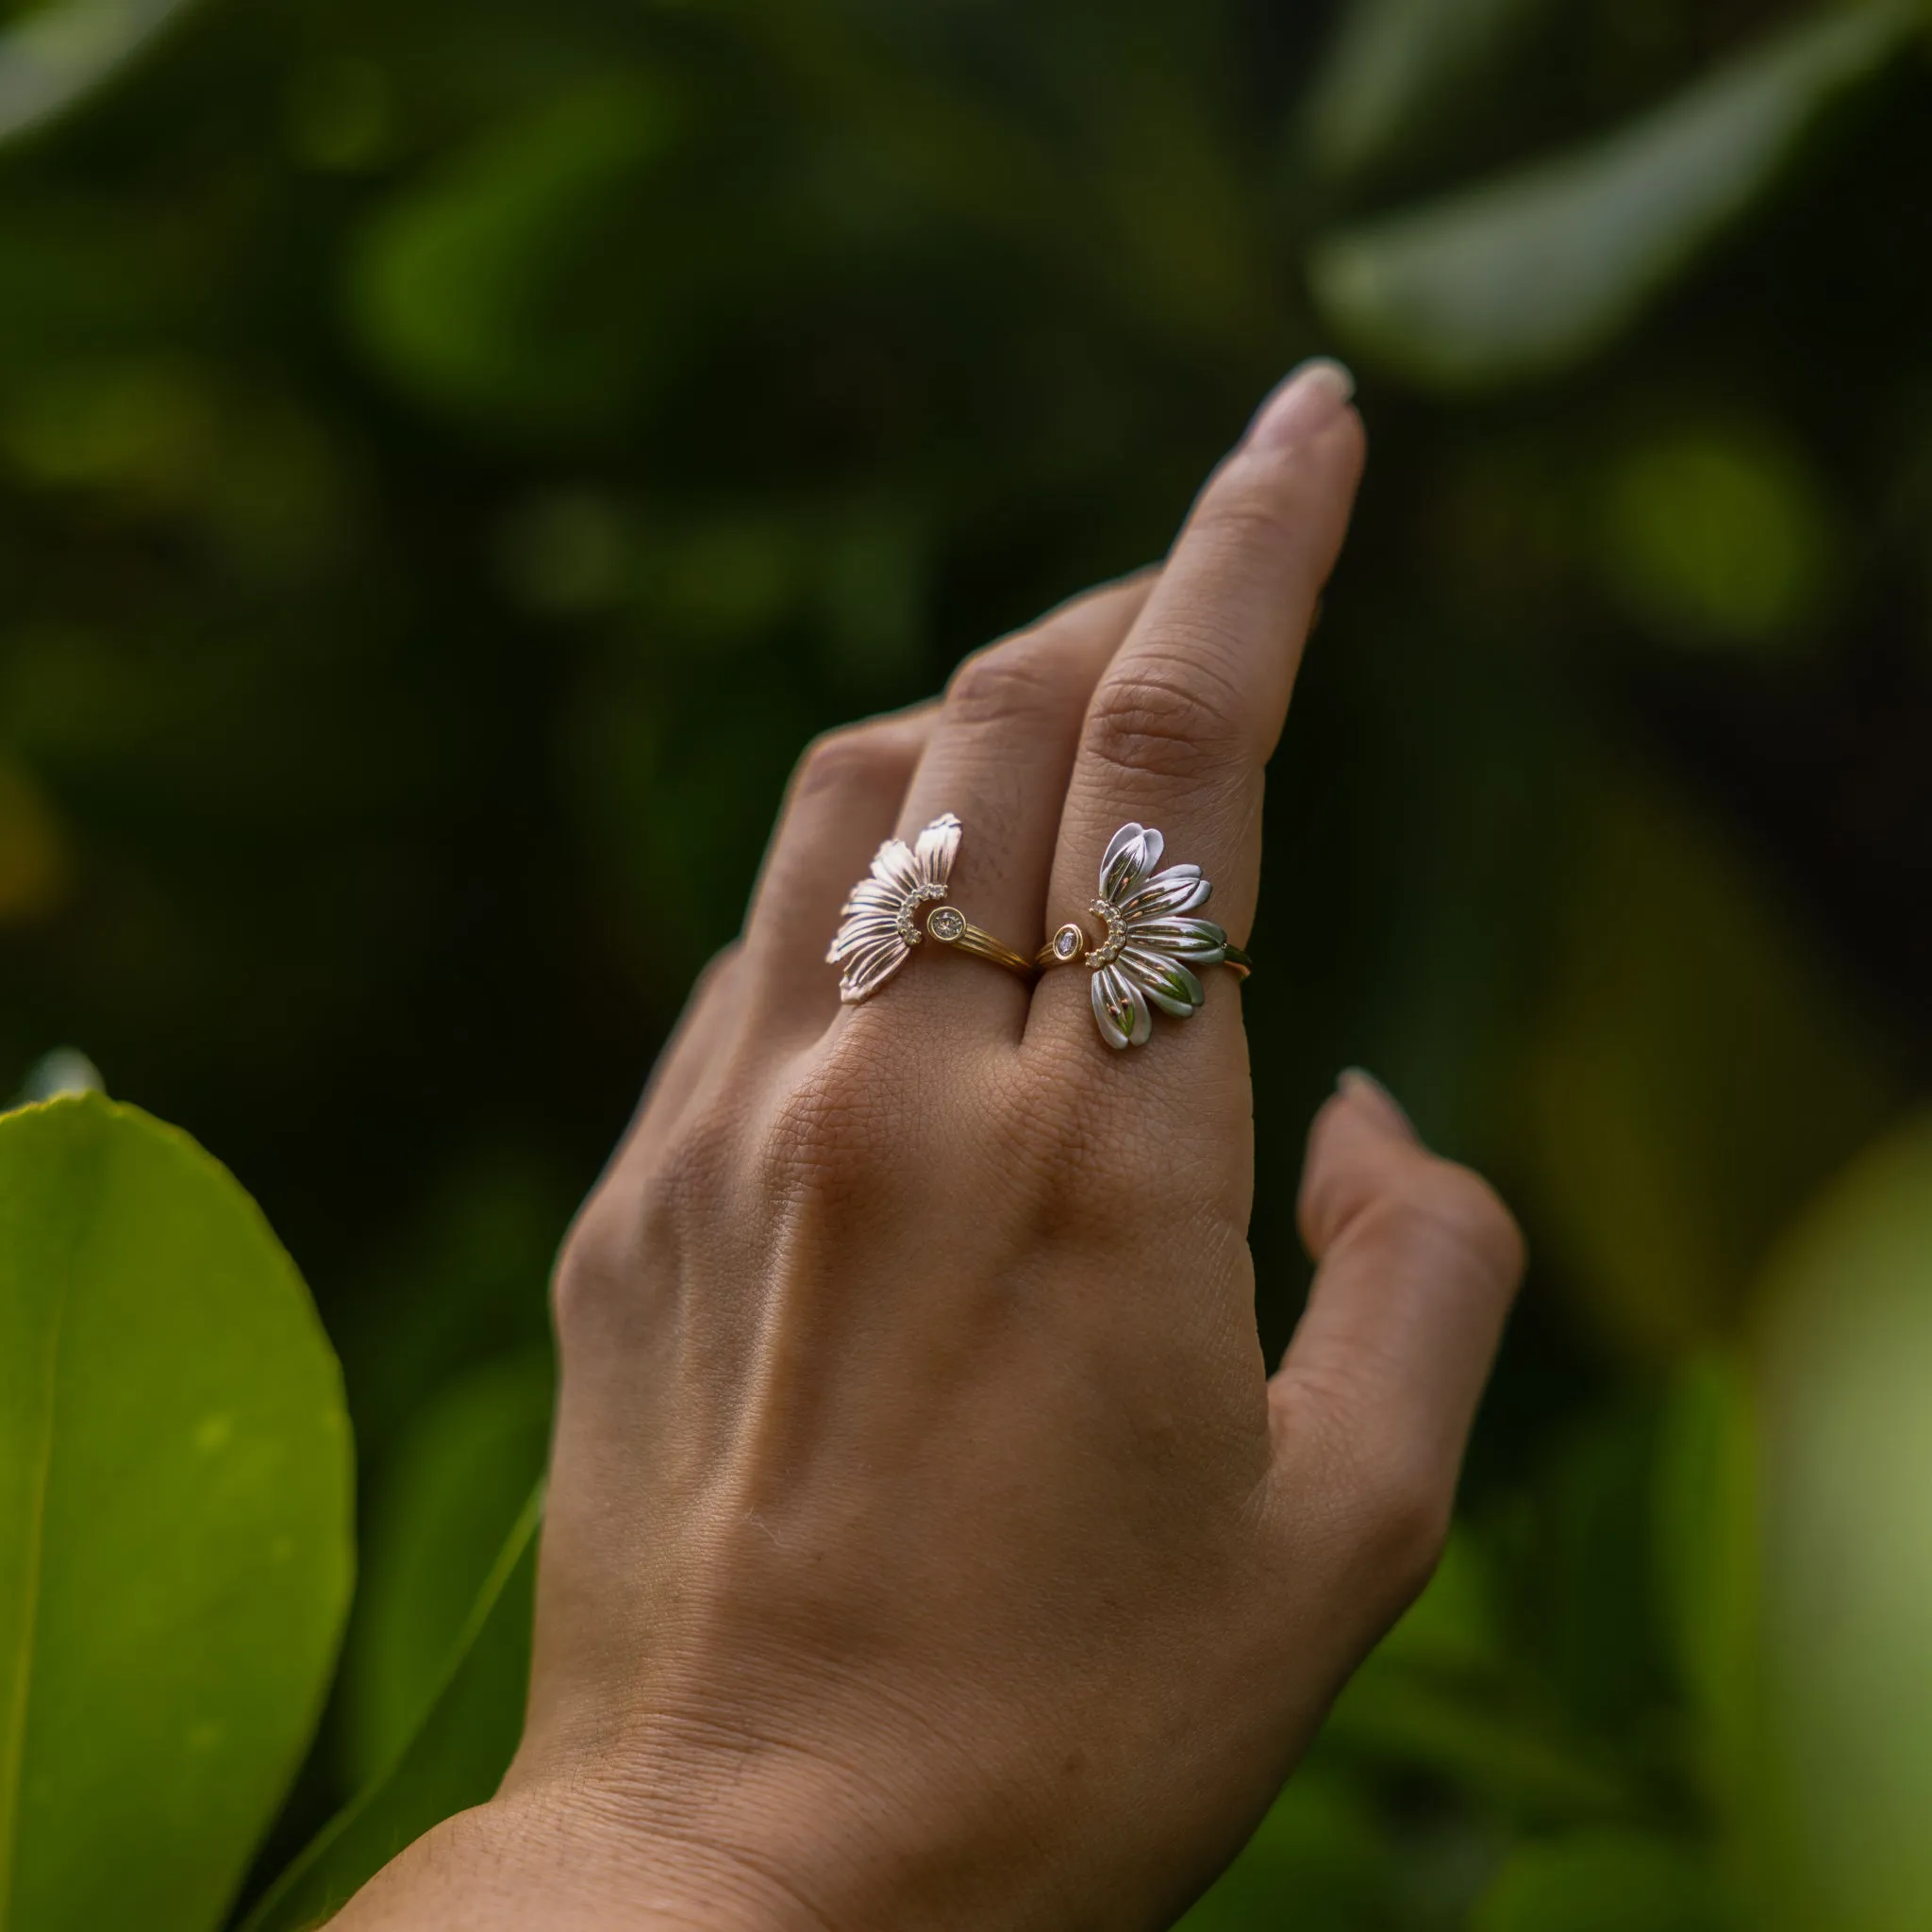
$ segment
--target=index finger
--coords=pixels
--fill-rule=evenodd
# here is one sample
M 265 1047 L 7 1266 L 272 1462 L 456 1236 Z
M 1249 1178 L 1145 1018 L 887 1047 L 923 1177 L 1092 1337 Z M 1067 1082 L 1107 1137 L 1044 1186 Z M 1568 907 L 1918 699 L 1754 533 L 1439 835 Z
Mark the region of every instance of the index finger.
M 1239 944 L 1251 925 L 1257 882 L 1263 769 L 1278 740 L 1316 599 L 1339 555 L 1365 455 L 1361 423 L 1349 405 L 1353 382 L 1340 363 L 1319 359 L 1295 372 L 1263 406 L 1245 438 L 1204 489 L 1137 624 L 1096 688 L 1087 712 L 1055 858 L 1048 925 L 1082 918 L 1095 892 L 1103 856 L 1122 826 L 1138 823 L 1163 835 L 1166 861 L 1198 865 L 1213 888 L 1211 915 Z M 1048 972 L 1036 996 L 1033 1024 L 1049 1030 L 1091 1025 L 1087 970 Z M 1146 1000 L 1128 972 L 1124 993 L 1138 1003 L 1139 1041 L 1147 1038 Z M 1225 995 L 1208 1004 L 1232 1015 L 1239 1006 Z M 1183 974 L 1180 1011 L 1192 995 Z

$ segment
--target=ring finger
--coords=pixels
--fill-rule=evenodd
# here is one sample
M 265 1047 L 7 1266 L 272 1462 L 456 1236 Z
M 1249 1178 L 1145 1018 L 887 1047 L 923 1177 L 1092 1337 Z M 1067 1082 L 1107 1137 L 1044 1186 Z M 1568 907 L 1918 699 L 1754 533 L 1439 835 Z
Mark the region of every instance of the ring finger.
M 911 844 L 924 825 L 949 812 L 962 824 L 947 899 L 973 922 L 1030 959 L 1039 940 L 1055 838 L 1086 709 L 1093 689 L 1147 600 L 1154 577 L 1144 573 L 1087 592 L 1024 631 L 969 657 L 952 679 L 900 812 L 895 835 Z M 893 987 L 890 1008 L 924 1025 L 942 1024 L 980 1031 L 1000 1015 L 1017 1040 L 1027 1009 L 1029 987 L 1020 975 L 937 960 L 945 970 L 909 972 Z

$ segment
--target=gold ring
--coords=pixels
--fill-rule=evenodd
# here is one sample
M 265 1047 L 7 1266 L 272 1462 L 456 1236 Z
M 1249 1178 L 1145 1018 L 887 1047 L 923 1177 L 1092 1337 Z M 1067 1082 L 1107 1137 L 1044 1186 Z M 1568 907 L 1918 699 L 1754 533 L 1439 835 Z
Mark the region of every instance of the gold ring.
M 953 947 L 957 951 L 998 964 L 1031 979 L 1036 970 L 1034 963 L 986 931 L 969 923 L 957 908 L 941 904 L 928 912 L 924 923 L 926 935 L 937 942 Z
M 1092 942 L 1077 923 L 1063 924 L 1041 950 L 1036 962 L 1042 970 L 1086 962 L 1091 973 L 1091 1005 L 1102 1040 L 1116 1050 L 1144 1044 L 1151 1036 L 1153 1008 L 1183 1020 L 1200 1008 L 1207 996 L 1195 970 L 1224 963 L 1243 979 L 1252 972 L 1252 958 L 1212 921 L 1193 916 L 1211 895 L 1211 883 L 1195 865 L 1177 865 L 1157 872 L 1164 848 L 1163 834 L 1154 828 L 1129 823 L 1109 841 L 1100 866 L 1099 893 L 1089 908 L 1105 927 L 1101 940 Z
M 826 955 L 828 963 L 841 965 L 841 1001 L 858 1005 L 891 979 L 925 936 L 947 948 L 998 964 L 1031 979 L 1036 968 L 1028 958 L 969 922 L 957 908 L 945 904 L 951 870 L 963 834 L 959 820 L 949 812 L 925 825 L 911 847 L 896 838 L 884 842 L 872 861 L 869 875 L 856 885 L 841 910 L 841 923 Z

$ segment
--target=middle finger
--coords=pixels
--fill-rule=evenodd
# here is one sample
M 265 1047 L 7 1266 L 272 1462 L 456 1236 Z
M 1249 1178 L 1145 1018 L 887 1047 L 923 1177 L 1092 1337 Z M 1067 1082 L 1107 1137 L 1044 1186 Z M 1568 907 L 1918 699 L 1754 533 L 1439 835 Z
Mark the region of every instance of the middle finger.
M 1136 918 L 1132 896 L 1159 866 L 1198 866 L 1213 889 L 1208 914 L 1241 944 L 1252 918 L 1258 871 L 1262 772 L 1279 736 L 1316 598 L 1339 553 L 1364 457 L 1360 423 L 1348 405 L 1351 381 L 1338 364 L 1317 361 L 1283 386 L 1262 409 L 1242 443 L 1205 488 L 1139 622 L 1099 682 L 1088 710 L 1063 814 L 1048 921 L 1094 922 L 1085 914 L 1117 832 L 1134 824 L 1150 828 L 1146 841 L 1127 842 L 1102 895 Z M 1090 1032 L 1097 1017 L 1109 1045 L 1146 1041 L 1156 1007 L 1185 1015 L 1208 989 L 1185 965 L 1191 943 L 1173 922 L 1204 907 L 1208 893 L 1179 874 L 1138 901 L 1145 926 L 1131 928 L 1117 965 L 1101 974 L 1085 965 L 1048 971 L 1035 1004 L 1034 1023 L 1058 1048 L 1072 1031 Z M 1190 1032 L 1225 1042 L 1239 1037 L 1238 1004 L 1224 991 Z

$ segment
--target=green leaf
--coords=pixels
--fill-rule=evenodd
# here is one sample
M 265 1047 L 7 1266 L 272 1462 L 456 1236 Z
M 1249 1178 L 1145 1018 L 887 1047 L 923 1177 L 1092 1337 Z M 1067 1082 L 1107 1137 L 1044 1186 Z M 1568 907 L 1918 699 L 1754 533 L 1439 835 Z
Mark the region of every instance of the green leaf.
M 1472 1916 L 1471 1932 L 1725 1932 L 1736 1924 L 1722 1885 L 1712 1870 L 1690 1850 L 1658 1838 L 1624 1831 L 1595 1831 L 1522 1846 L 1511 1856 Z
M 458 1379 L 430 1403 L 398 1450 L 387 1484 L 368 1507 L 361 1583 L 341 1674 L 345 1762 L 349 1789 L 360 1790 L 386 1771 L 419 1727 L 441 1688 L 475 1601 L 545 1464 L 555 1375 L 548 1353 L 539 1351 L 485 1366 Z M 502 1683 L 496 1702 L 514 1715 L 524 1707 L 525 1674 L 518 1669 Z
M 440 1691 L 414 1737 L 380 1779 L 357 1797 L 291 1865 L 245 1920 L 242 1932 L 304 1932 L 325 1920 L 399 1852 L 441 1821 L 491 1798 L 516 1750 L 523 1719 L 522 1697 L 507 1705 L 502 1686 L 527 1680 L 541 1490 L 531 1495 L 483 1586 L 454 1647 Z
M 1307 1766 L 1290 1781 L 1239 1857 L 1179 1923 L 1175 1932 L 1240 1932 L 1291 1924 L 1298 1932 L 1357 1932 L 1365 1924 L 1381 1924 L 1388 1916 L 1391 1852 L 1386 1833 L 1366 1795 L 1351 1782 Z
M 1680 1686 L 1694 1718 L 1694 1751 L 1712 1808 L 1734 1824 L 1746 1807 L 1762 1755 L 1758 1698 L 1760 1660 L 1760 1563 L 1758 1441 L 1753 1391 L 1741 1366 L 1729 1356 L 1697 1358 L 1679 1375 L 1665 1410 L 1655 1474 L 1653 1563 L 1659 1624 Z
M 237 1183 L 185 1136 L 98 1095 L 81 1095 L 0 1117 L 0 1926 L 27 1932 L 83 1932 L 138 1924 L 146 1932 L 201 1932 L 217 1922 L 302 1756 L 326 1686 L 351 1580 L 351 1459 L 338 1367 L 294 1266 Z
M 1932 1458 L 1932 1119 L 1923 1114 L 1867 1151 L 1803 1215 L 1767 1271 L 1757 1388 L 1764 1438 L 1764 1678 L 1770 1769 L 1754 1842 L 1768 1859 L 1764 1894 L 1784 1907 L 1773 1922 L 1821 1932 L 1914 1932 L 1924 1925 L 1932 1889 L 1932 1536 L 1927 1535 L 1926 1473 Z
M 1372 1657 L 1341 1693 L 1324 1737 L 1342 1760 L 1439 1776 L 1490 1805 L 1528 1818 L 1566 1821 L 1620 1816 L 1631 1807 L 1630 1789 L 1619 1770 L 1568 1735 L 1526 1701 L 1504 1672 L 1449 1673 L 1413 1667 L 1404 1660 Z
M 1420 383 L 1450 390 L 1502 385 L 1573 367 L 1611 341 L 1720 235 L 1778 183 L 1805 134 L 1835 100 L 1876 72 L 1912 29 L 1910 10 L 1878 3 L 1807 20 L 1759 44 L 1666 105 L 1597 144 L 1433 204 L 1334 234 L 1313 245 L 1307 268 L 1317 303 L 1355 354 L 1377 359 Z
M 1524 1032 L 1524 1174 L 1541 1240 L 1606 1331 L 1633 1351 L 1660 1357 L 1698 1350 L 1736 1330 L 1764 1257 L 1790 1211 L 1876 1129 L 1891 1106 L 1896 1083 L 1866 1018 L 1779 898 L 1715 824 L 1649 776 L 1611 769 L 1583 775 L 1561 863 L 1548 993 Z
M 1669 425 L 1630 443 L 1618 454 L 1605 479 L 1595 548 L 1606 589 L 1636 622 L 1662 640 L 1698 647 L 1788 648 L 1816 634 L 1844 572 L 1845 546 L 1828 497 L 1803 451 L 1767 421 L 1687 421 L 1675 410 Z
M 678 130 L 679 114 L 668 94 L 634 76 L 565 96 L 489 135 L 391 201 L 366 233 L 352 265 L 350 306 L 365 342 L 393 375 L 431 403 L 474 420 L 527 430 L 582 427 L 619 408 L 657 359 L 652 346 L 676 307 L 682 283 L 660 274 L 639 195 Z
M 1349 179 L 1372 172 L 1407 150 L 1421 132 L 1468 102 L 1474 86 L 1502 61 L 1548 9 L 1549 0 L 1352 0 L 1302 110 L 1309 157 L 1318 172 L 1333 179 Z
M 1458 1525 L 1428 1587 L 1343 1689 L 1324 1736 L 1324 1745 L 1344 1761 L 1363 1763 L 1378 1772 L 1422 1772 L 1457 1787 L 1489 1811 L 1500 1810 L 1535 1820 L 1570 1822 L 1623 1815 L 1632 1803 L 1626 1776 L 1606 1750 L 1567 1721 L 1547 1685 L 1545 1663 L 1507 1629 L 1497 1600 L 1504 1578 L 1490 1566 L 1477 1541 Z M 1572 1606 L 1537 1606 L 1544 1624 L 1559 1622 Z M 1535 1554 L 1546 1568 L 1554 1552 L 1540 1548 Z
M 49 123 L 83 100 L 159 39 L 192 5 L 194 0 L 69 0 L 65 3 L 38 8 L 0 32 L 0 145 Z

